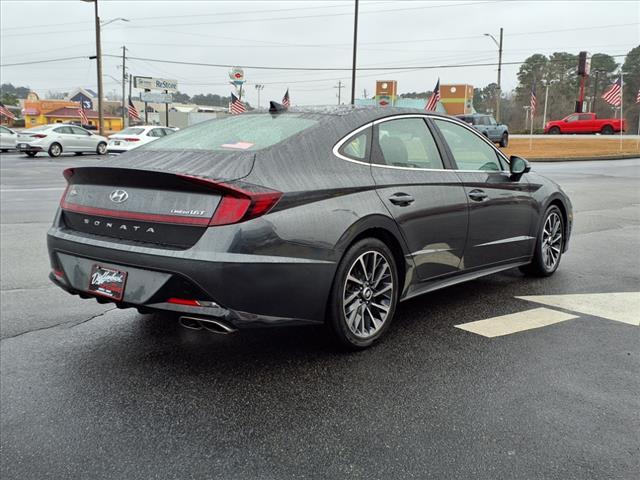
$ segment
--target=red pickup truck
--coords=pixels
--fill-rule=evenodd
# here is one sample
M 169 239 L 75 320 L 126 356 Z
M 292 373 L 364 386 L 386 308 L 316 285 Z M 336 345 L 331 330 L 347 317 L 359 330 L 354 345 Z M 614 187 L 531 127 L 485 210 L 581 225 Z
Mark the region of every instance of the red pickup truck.
M 625 124 L 624 120 L 618 119 L 598 119 L 595 113 L 574 113 L 561 120 L 554 121 L 550 121 L 545 125 L 544 134 L 589 134 L 593 133 L 612 134 L 621 130 L 625 131 Z

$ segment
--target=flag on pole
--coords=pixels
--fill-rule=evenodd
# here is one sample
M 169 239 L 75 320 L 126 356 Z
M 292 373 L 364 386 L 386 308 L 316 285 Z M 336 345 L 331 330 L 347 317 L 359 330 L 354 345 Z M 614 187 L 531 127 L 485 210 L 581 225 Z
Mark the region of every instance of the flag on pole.
M 622 89 L 622 77 L 620 77 L 603 93 L 602 97 L 606 102 L 612 105 L 617 107 L 621 105 L 622 101 L 621 95 Z
M 637 93 L 636 99 L 636 103 L 640 103 L 640 88 Z
M 286 108 L 288 109 L 290 106 L 290 99 L 289 94 L 289 90 L 288 88 L 282 100 L 282 105 Z
M 87 115 L 84 109 L 83 102 L 81 101 L 78 109 L 78 113 L 81 121 L 81 125 L 85 125 L 89 124 Z
M 135 121 L 139 121 L 141 119 L 140 115 L 137 110 L 130 97 L 129 96 L 128 109 L 128 115 L 131 119 Z
M 235 94 L 231 93 L 231 100 L 229 104 L 229 112 L 232 114 L 240 114 L 246 111 L 245 105 L 244 104 Z
M 4 104 L 0 103 L 0 115 L 4 116 L 11 120 L 15 120 L 15 116 L 11 111 L 6 108 Z
M 532 119 L 534 117 L 537 105 L 537 99 L 535 87 L 535 83 L 533 83 L 531 88 L 530 101 L 530 107 L 531 115 Z
M 427 111 L 435 111 L 437 104 L 440 100 L 440 87 L 439 78 L 431 96 L 425 107 L 426 112 Z

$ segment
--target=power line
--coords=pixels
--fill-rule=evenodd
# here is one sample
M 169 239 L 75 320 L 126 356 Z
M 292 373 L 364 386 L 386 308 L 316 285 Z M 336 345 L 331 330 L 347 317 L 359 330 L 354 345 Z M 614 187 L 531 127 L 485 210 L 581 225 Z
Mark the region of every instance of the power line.
M 80 59 L 90 59 L 90 57 L 82 56 L 76 56 L 74 57 L 69 57 L 50 59 L 23 62 L 7 64 L 0 64 L 0 67 L 6 67 L 26 65 L 49 63 L 59 62 Z

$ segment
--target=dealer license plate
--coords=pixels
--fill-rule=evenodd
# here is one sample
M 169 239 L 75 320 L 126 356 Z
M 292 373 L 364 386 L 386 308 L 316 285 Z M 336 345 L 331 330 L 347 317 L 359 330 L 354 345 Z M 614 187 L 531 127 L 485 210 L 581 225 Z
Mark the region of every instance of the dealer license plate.
M 97 264 L 95 264 L 92 269 L 89 284 L 89 291 L 115 300 L 121 300 L 123 297 L 127 276 L 127 272 L 111 268 L 103 267 Z

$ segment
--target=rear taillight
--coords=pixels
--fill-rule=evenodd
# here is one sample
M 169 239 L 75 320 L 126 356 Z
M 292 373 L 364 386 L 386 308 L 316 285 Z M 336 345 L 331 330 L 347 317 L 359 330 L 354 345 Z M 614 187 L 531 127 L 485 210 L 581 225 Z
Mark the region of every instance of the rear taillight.
M 225 183 L 189 175 L 178 175 L 182 178 L 191 182 L 199 184 L 216 191 L 222 195 L 221 200 L 208 225 L 215 226 L 237 223 L 261 216 L 269 212 L 276 204 L 282 196 L 281 192 L 244 182 Z
M 48 135 L 42 134 L 35 134 L 30 136 L 33 138 L 37 138 L 39 139 L 44 138 Z
M 129 142 L 136 142 L 140 140 L 139 138 L 131 137 L 127 137 L 122 140 Z

